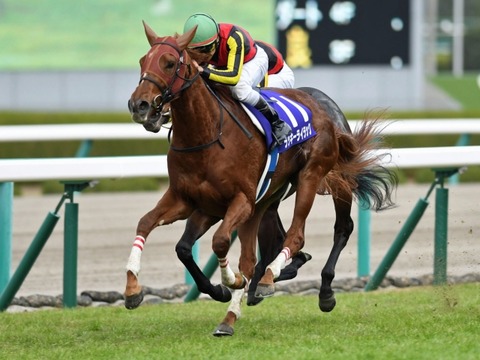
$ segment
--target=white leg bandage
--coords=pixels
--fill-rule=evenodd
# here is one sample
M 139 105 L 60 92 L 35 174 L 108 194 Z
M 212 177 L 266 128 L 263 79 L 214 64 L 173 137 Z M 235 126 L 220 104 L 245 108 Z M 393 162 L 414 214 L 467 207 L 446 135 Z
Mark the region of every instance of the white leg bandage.
M 131 271 L 137 278 L 140 271 L 141 256 L 145 243 L 145 239 L 141 236 L 137 235 L 133 244 L 131 251 L 126 268 L 127 271 Z
M 279 276 L 282 269 L 285 268 L 286 263 L 289 258 L 290 260 L 290 249 L 287 247 L 285 247 L 276 258 L 267 268 L 268 269 L 269 268 L 272 272 L 274 276 L 274 280 L 275 279 Z
M 234 290 L 232 294 L 232 299 L 230 304 L 227 310 L 233 312 L 236 316 L 237 320 L 240 318 L 241 314 L 241 304 L 242 302 L 245 289 L 241 289 L 237 290 Z
M 221 272 L 221 274 L 222 284 L 226 286 L 230 286 L 234 284 L 235 282 L 235 274 L 229 265 L 228 259 L 226 258 L 220 258 L 218 259 Z

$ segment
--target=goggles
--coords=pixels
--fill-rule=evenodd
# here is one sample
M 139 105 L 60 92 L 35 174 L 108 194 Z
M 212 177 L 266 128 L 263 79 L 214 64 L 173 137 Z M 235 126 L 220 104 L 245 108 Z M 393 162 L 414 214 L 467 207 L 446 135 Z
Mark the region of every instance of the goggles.
M 210 44 L 203 46 L 194 48 L 192 49 L 200 53 L 205 54 L 210 53 L 215 51 L 217 46 L 217 41 L 215 41 Z

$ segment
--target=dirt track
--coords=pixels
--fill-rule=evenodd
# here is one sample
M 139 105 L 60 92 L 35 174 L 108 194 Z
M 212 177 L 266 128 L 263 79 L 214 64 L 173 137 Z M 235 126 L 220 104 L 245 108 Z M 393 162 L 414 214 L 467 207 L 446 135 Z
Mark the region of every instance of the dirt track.
M 77 293 L 84 290 L 117 291 L 123 292 L 125 281 L 125 267 L 135 233 L 136 224 L 141 216 L 155 205 L 163 192 L 121 193 L 107 194 L 88 191 L 79 195 L 75 199 L 79 204 L 79 240 Z M 448 256 L 448 275 L 460 275 L 480 271 L 480 199 L 480 184 L 469 184 L 449 187 Z M 185 277 L 183 268 L 174 251 L 175 244 L 183 230 L 184 222 L 177 223 L 156 229 L 148 239 L 142 259 L 141 283 L 152 287 L 161 288 L 184 282 Z M 381 213 L 372 213 L 371 273 L 374 272 L 419 198 L 426 197 L 429 185 L 400 185 L 396 195 L 397 208 Z M 36 294 L 57 295 L 63 292 L 63 207 L 60 212 L 61 217 L 53 233 L 16 296 Z M 423 217 L 389 272 L 390 275 L 411 277 L 433 273 L 433 253 L 435 192 L 428 199 L 430 203 Z M 305 251 L 313 255 L 313 259 L 301 269 L 297 280 L 318 279 L 330 249 L 334 219 L 331 197 L 318 197 L 307 223 Z M 14 271 L 48 212 L 53 211 L 61 195 L 15 197 L 14 201 L 13 256 L 12 267 Z M 355 230 L 337 265 L 336 278 L 357 277 L 357 234 Z M 200 243 L 200 263 L 203 267 L 210 255 L 211 230 Z M 281 215 L 287 228 L 291 214 L 293 199 L 288 199 L 281 207 Z M 236 267 L 239 247 L 237 241 L 231 249 L 230 262 Z M 220 282 L 219 273 L 215 273 L 213 282 Z M 352 212 L 355 222 L 357 217 L 357 207 Z

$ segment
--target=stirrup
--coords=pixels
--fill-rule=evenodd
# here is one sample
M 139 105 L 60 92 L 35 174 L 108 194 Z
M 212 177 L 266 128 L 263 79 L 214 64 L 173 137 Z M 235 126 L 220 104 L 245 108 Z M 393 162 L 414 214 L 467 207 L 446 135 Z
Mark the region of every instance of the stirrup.
M 292 133 L 292 131 L 289 125 L 285 122 L 279 119 L 272 124 L 272 137 L 276 143 L 276 145 L 282 145 L 290 134 Z

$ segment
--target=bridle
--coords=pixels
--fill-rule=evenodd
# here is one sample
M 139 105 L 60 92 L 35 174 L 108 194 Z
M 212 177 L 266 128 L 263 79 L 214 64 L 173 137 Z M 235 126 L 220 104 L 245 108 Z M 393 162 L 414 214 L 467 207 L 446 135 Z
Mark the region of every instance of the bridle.
M 190 64 L 183 62 L 184 57 L 182 51 L 173 43 L 166 41 L 158 41 L 151 45 L 152 48 L 157 45 L 165 45 L 169 46 L 175 50 L 178 59 L 175 71 L 170 81 L 165 88 L 154 78 L 146 71 L 142 71 L 142 75 L 139 82 L 140 83 L 145 80 L 154 84 L 161 92 L 153 99 L 152 106 L 155 110 L 155 115 L 159 116 L 164 105 L 170 102 L 178 96 L 183 91 L 191 86 L 197 79 L 200 73 L 198 72 L 191 78 L 186 78 L 186 69 L 190 67 Z M 158 66 L 157 61 L 152 62 L 152 64 L 157 64 L 156 66 L 160 72 L 161 71 Z
M 173 43 L 166 41 L 159 41 L 152 43 L 150 47 L 166 45 L 169 46 L 176 51 L 177 62 L 175 71 L 166 87 L 164 87 L 143 68 L 153 68 L 153 74 L 155 71 L 162 72 L 158 64 L 158 59 L 156 56 L 149 60 L 145 59 L 147 63 L 142 64 L 142 75 L 139 82 L 148 81 L 155 85 L 160 90 L 160 94 L 156 95 L 151 105 L 155 110 L 155 116 L 160 116 L 162 110 L 164 105 L 170 102 L 180 95 L 180 93 L 187 89 L 196 81 L 200 74 L 198 71 L 191 79 L 186 77 L 187 68 L 191 66 L 183 61 L 184 57 L 183 52 Z M 179 148 L 170 145 L 171 149 L 178 152 L 191 152 L 201 150 L 217 143 L 223 148 L 225 147 L 221 141 L 223 122 L 223 111 L 220 110 L 220 115 L 219 132 L 217 138 L 207 143 L 193 147 Z M 219 103 L 220 109 L 224 109 L 229 113 L 232 118 L 247 136 L 250 140 L 252 136 L 248 130 L 244 127 L 233 113 L 227 108 L 210 87 L 206 83 L 206 86 Z M 170 141 L 171 128 L 168 136 Z

